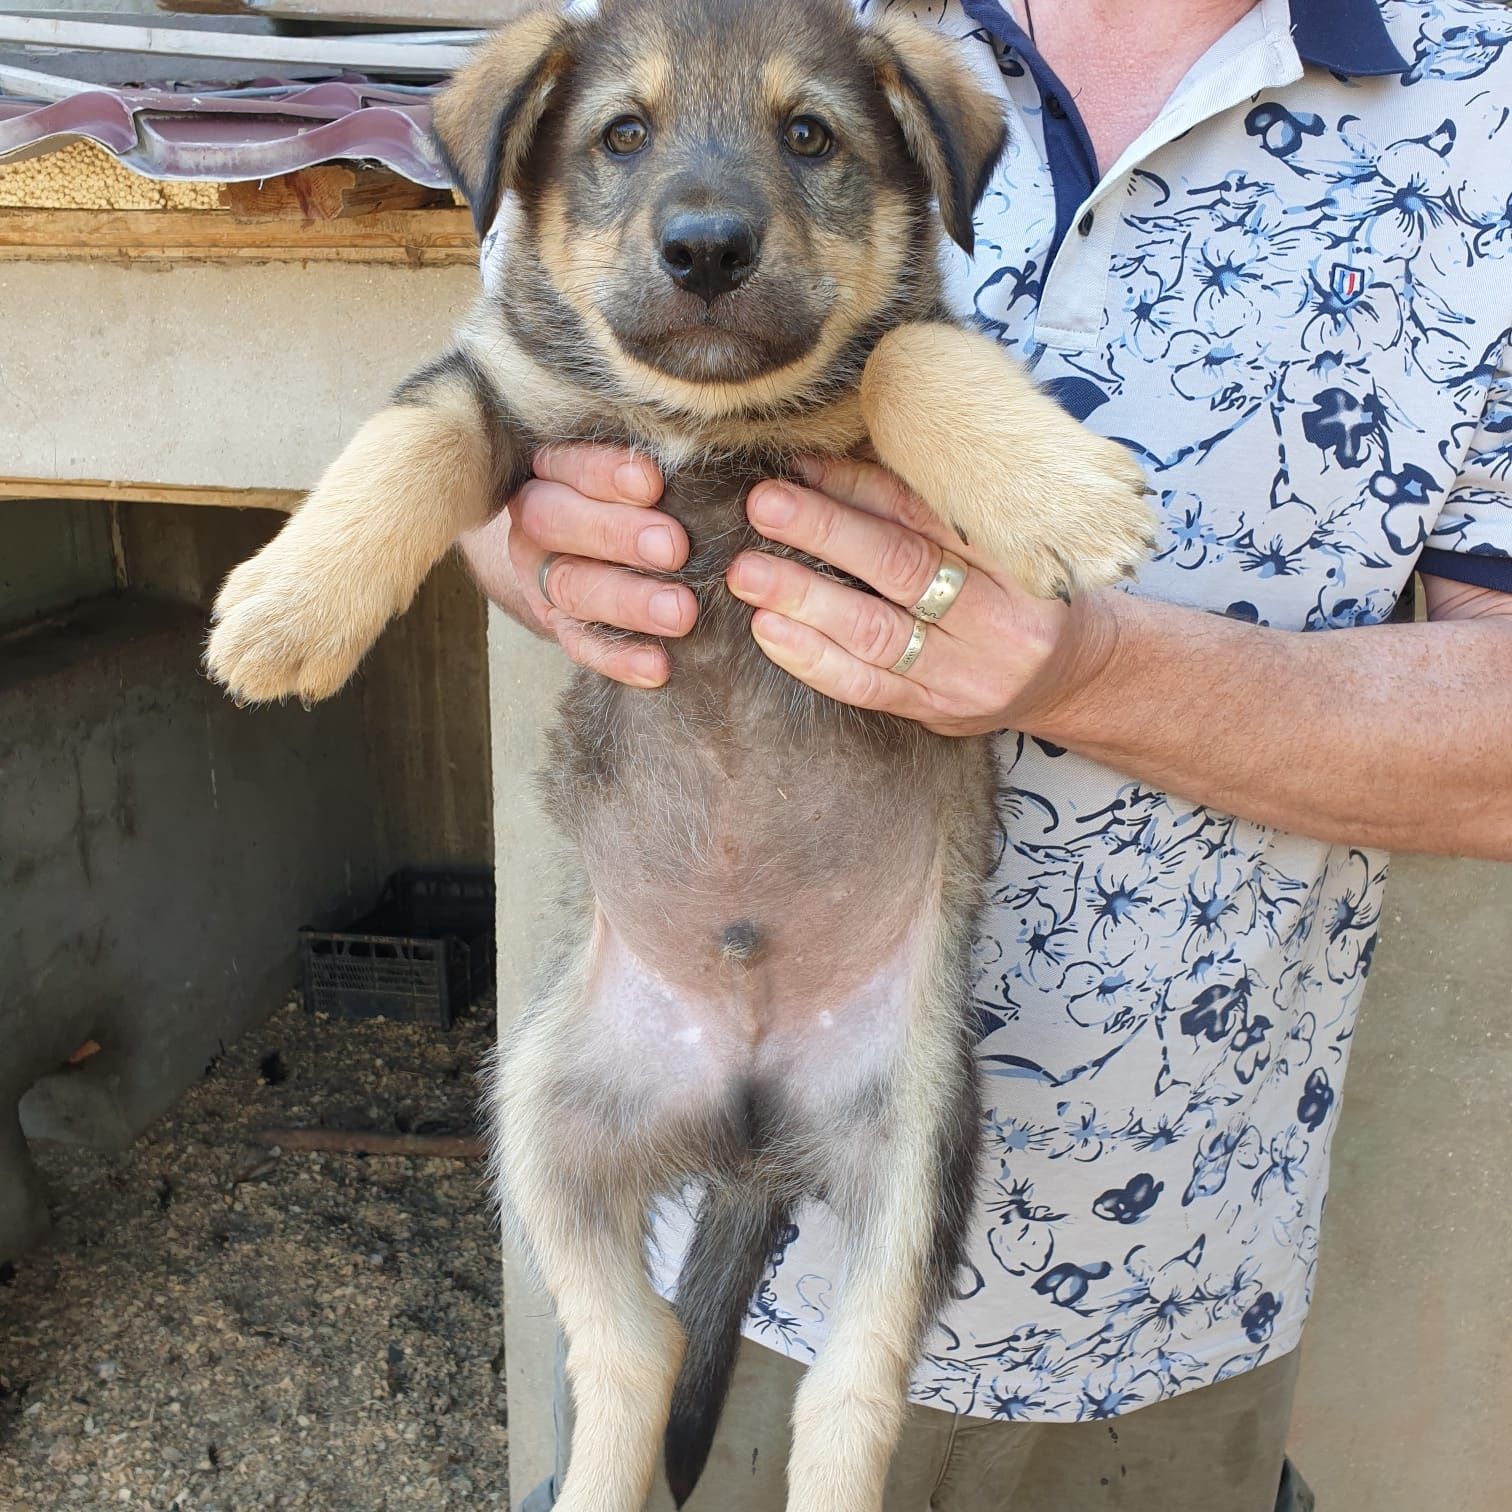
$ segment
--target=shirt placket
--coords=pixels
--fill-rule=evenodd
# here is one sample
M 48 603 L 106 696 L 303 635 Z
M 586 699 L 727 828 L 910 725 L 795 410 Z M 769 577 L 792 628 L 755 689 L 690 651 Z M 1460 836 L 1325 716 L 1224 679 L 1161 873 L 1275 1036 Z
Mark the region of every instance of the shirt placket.
M 1302 64 L 1291 37 L 1289 0 L 1263 0 L 1220 45 L 1183 81 L 1158 117 L 1071 209 L 1066 196 L 1067 174 L 1075 174 L 1081 188 L 1092 178 L 1084 160 L 1091 154 L 1087 136 L 1070 92 L 1031 48 L 1021 29 L 997 6 L 997 31 L 1005 45 L 1020 50 L 1029 75 L 1024 84 L 1039 90 L 1046 159 L 1056 180 L 1058 237 L 1044 283 L 1035 326 L 1035 344 L 1070 353 L 1088 350 L 1101 332 L 1106 310 L 1109 276 L 1123 221 L 1116 208 L 1137 168 L 1163 147 L 1209 119 L 1264 90 L 1282 87 L 1302 77 Z M 983 6 L 969 3 L 966 10 L 979 20 L 987 20 Z

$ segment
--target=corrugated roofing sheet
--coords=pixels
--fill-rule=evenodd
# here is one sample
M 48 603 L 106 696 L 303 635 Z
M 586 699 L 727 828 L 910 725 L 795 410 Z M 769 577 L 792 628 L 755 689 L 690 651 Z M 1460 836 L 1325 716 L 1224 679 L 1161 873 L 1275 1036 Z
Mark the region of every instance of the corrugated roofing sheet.
M 88 86 L 64 98 L 41 102 L 0 94 L 0 160 L 55 149 L 80 138 L 94 141 L 135 170 L 152 177 L 223 181 L 257 180 L 340 159 L 378 162 L 419 184 L 440 188 L 451 183 L 430 139 L 430 99 L 435 87 L 373 83 L 357 76 L 310 85 L 268 80 L 229 90 L 134 89 Z

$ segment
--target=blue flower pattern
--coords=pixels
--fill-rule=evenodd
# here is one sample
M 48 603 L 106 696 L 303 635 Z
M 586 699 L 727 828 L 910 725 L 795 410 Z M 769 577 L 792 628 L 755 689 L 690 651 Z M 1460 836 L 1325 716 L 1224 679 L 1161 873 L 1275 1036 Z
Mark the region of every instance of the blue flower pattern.
M 1475 0 L 1385 1 L 1382 12 L 1408 66 L 1401 76 L 1352 80 L 1310 67 L 1299 82 L 1256 95 L 1153 151 L 1128 173 L 1097 338 L 1075 351 L 1036 339 L 1056 221 L 1054 193 L 1036 134 L 1039 94 L 1018 57 L 973 25 L 954 0 L 902 6 L 957 37 L 979 65 L 987 58 L 1011 109 L 1012 145 L 980 211 L 976 258 L 953 273 L 976 317 L 1096 430 L 1126 442 L 1143 461 L 1165 521 L 1159 551 L 1133 590 L 1264 625 L 1311 631 L 1377 624 L 1390 616 L 1423 549 L 1504 560 L 1512 553 L 1512 12 Z M 977 964 L 986 1174 L 969 1263 L 913 1383 L 914 1401 L 1009 1421 L 1104 1419 L 1250 1369 L 1295 1346 L 1311 1295 L 1331 1143 L 1353 1027 L 1380 920 L 1385 857 L 1279 832 L 1154 790 L 1038 740 L 1004 737 L 996 869 Z M 817 1353 L 835 1299 L 838 1240 L 818 1207 L 789 1229 L 751 1307 L 750 1335 L 800 1359 Z

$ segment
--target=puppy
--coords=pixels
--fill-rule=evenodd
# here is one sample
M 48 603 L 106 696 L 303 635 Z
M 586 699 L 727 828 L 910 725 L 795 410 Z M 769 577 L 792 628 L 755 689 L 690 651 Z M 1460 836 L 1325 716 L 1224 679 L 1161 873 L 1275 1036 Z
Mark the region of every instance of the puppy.
M 548 805 L 577 857 L 567 921 L 538 993 L 507 1040 L 491 1097 L 502 1201 L 556 1303 L 578 1421 L 560 1512 L 637 1512 L 649 1492 L 659 1443 L 680 1505 L 703 1469 L 750 1297 L 795 1204 L 822 1199 L 848 1233 L 844 1288 L 827 1347 L 805 1378 L 795 1409 L 788 1512 L 877 1512 L 916 1354 L 951 1286 L 973 1197 L 979 1118 L 969 1002 L 969 952 L 989 863 L 995 773 L 986 739 L 948 739 L 819 697 L 765 660 L 722 574 L 743 548 L 775 549 L 746 525 L 746 490 L 802 453 L 876 456 L 983 553 L 1042 596 L 1115 581 L 1141 557 L 1151 526 L 1141 474 L 1122 448 L 1083 432 L 988 339 L 961 328 L 941 302 L 938 231 L 970 250 L 973 211 L 1005 143 L 1002 114 L 945 40 L 911 22 L 859 20 L 844 0 L 604 0 L 594 16 L 531 13 L 497 33 L 436 103 L 437 134 L 482 230 L 502 226 L 498 288 L 479 302 L 449 353 L 411 376 L 356 436 L 280 535 L 225 583 L 207 656 L 212 673 L 243 700 L 329 697 L 459 534 L 480 523 L 524 480 L 541 443 L 596 439 L 629 444 L 657 458 L 693 554 L 680 574 L 700 604 L 696 630 L 666 645 L 673 673 L 664 689 L 638 692 L 581 671 L 564 700 L 545 779 Z M 697 1193 L 698 1220 L 673 1307 L 648 1281 L 649 1213 L 683 1191 Z

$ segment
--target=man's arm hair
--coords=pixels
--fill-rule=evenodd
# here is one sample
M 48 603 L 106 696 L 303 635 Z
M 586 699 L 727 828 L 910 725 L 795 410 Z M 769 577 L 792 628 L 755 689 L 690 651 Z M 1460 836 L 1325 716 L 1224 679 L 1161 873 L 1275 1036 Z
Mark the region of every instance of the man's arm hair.
M 1067 639 L 1079 648 L 1042 708 L 1028 710 L 1028 731 L 1181 797 L 1270 825 L 1332 842 L 1512 860 L 1512 596 L 1432 578 L 1426 583 L 1431 622 L 1304 633 L 1273 629 L 1114 592 L 1086 595 L 1074 605 L 1087 633 Z

